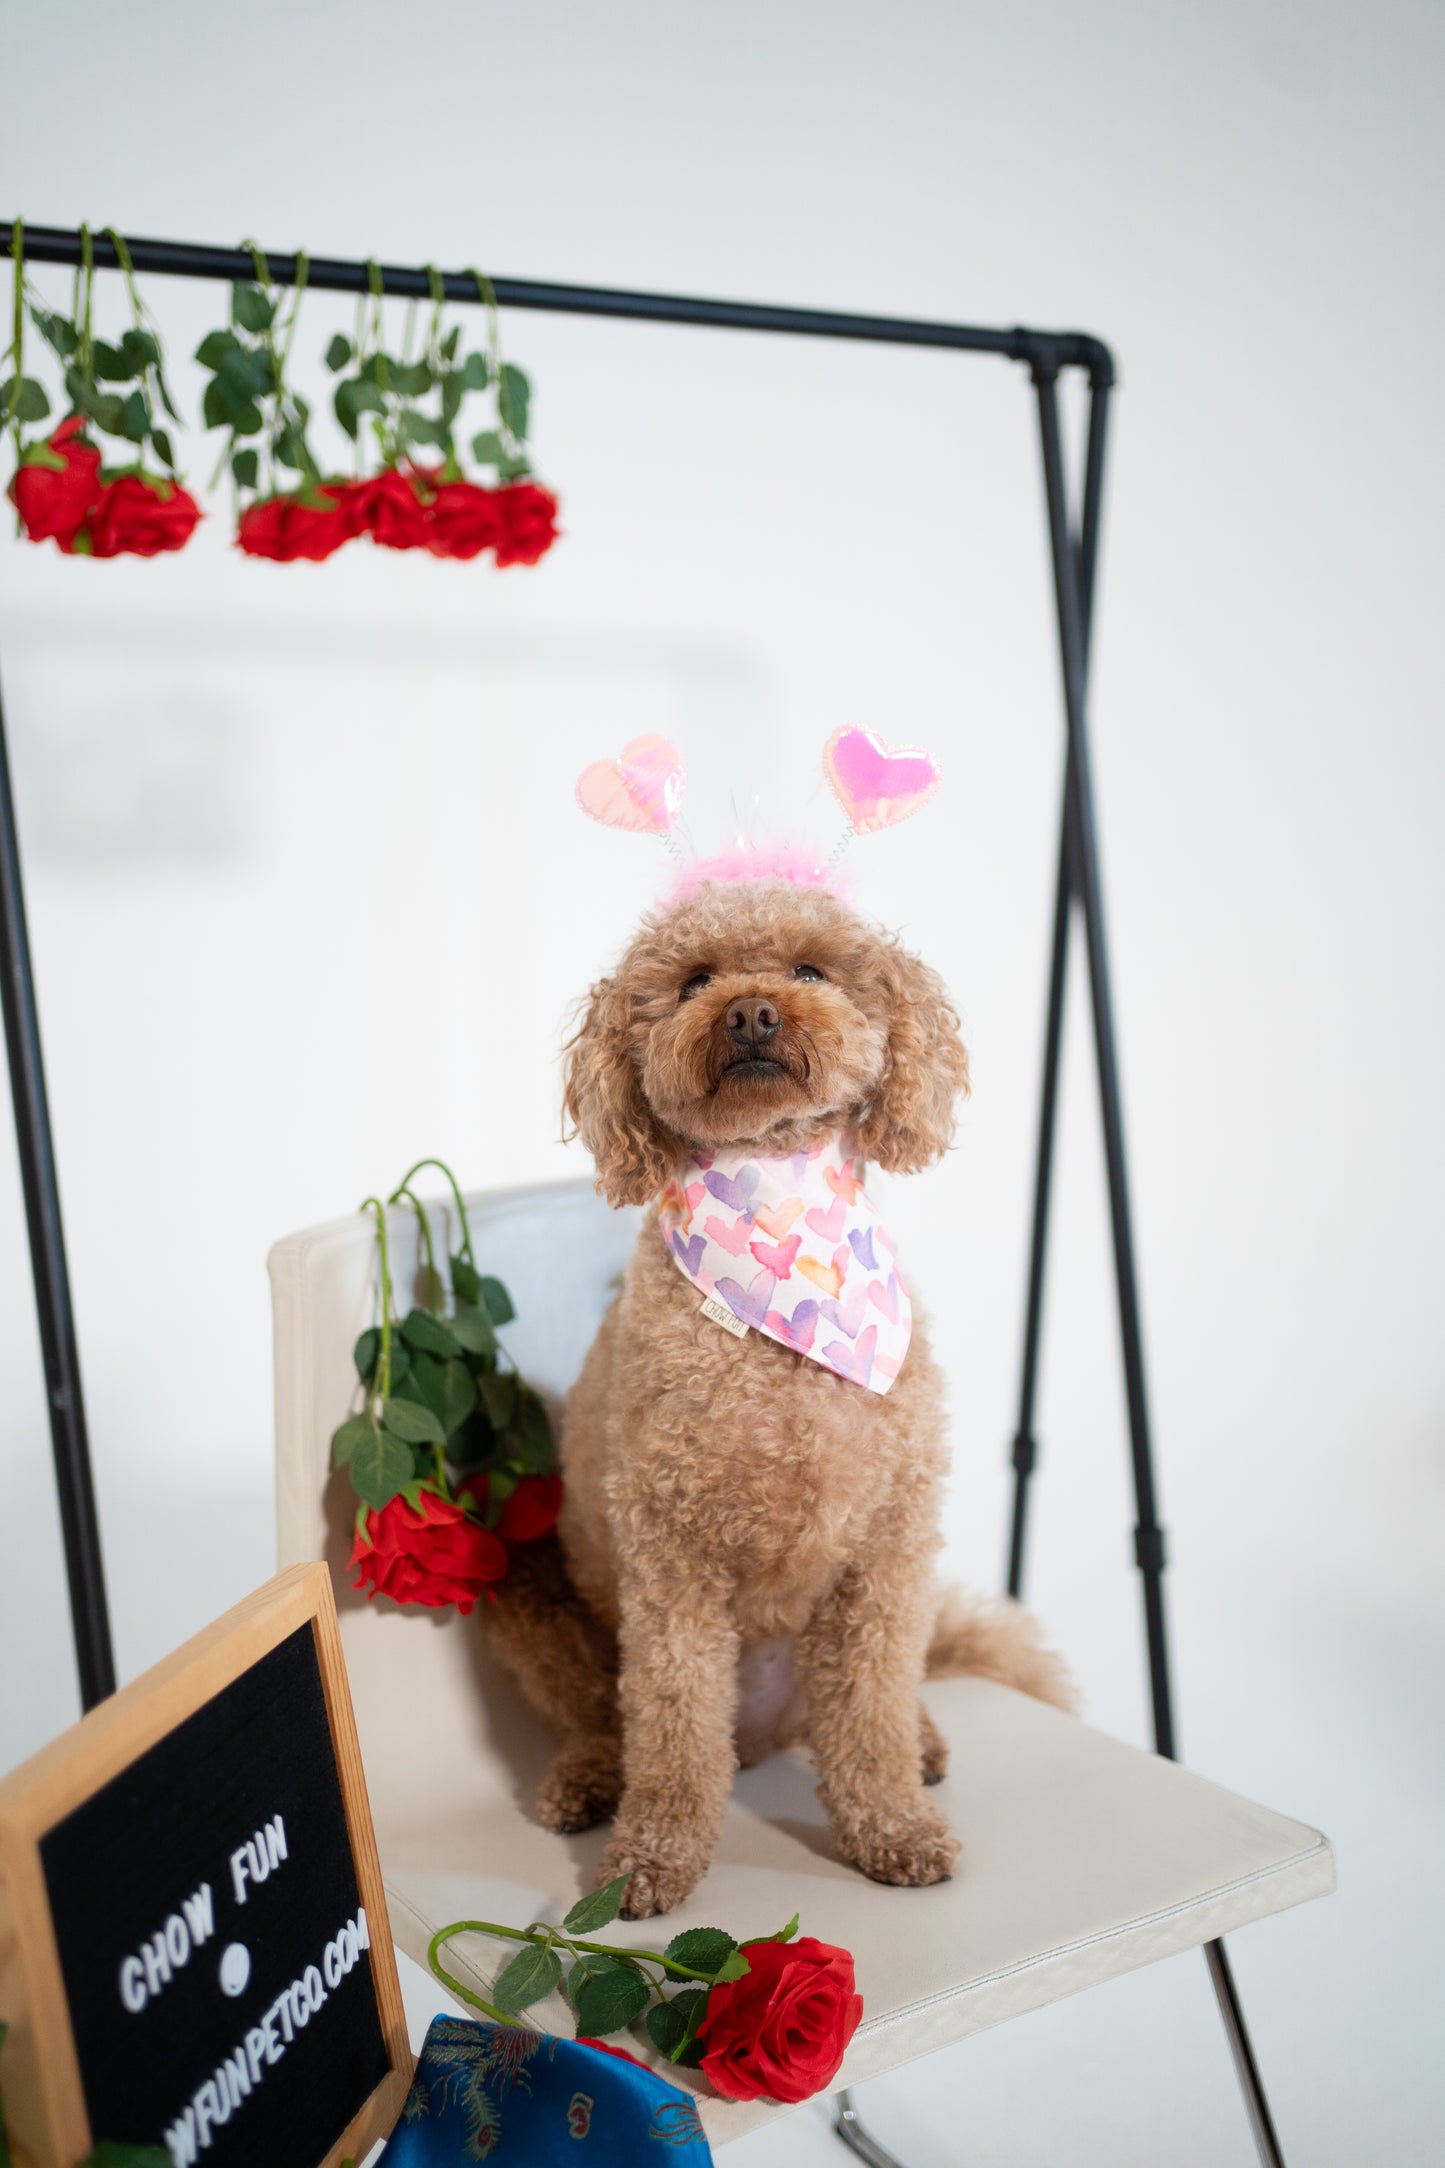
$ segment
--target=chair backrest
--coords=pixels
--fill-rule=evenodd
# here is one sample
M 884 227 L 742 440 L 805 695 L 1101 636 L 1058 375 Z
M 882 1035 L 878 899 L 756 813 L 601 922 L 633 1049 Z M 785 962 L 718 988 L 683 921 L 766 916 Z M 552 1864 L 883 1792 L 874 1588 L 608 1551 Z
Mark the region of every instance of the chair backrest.
M 350 1548 L 354 1501 L 344 1480 L 330 1482 L 329 1443 L 333 1431 L 356 1404 L 358 1384 L 352 1353 L 357 1336 L 378 1316 L 377 1232 L 373 1216 L 357 1214 L 286 1237 L 269 1254 L 274 1320 L 278 1566 L 326 1557 L 343 1596 L 342 1568 Z M 634 1242 L 639 1214 L 611 1210 L 585 1180 L 465 1195 L 477 1268 L 505 1282 L 518 1312 L 504 1339 L 520 1371 L 556 1407 L 574 1380 Z M 407 1205 L 388 1213 L 388 1244 L 397 1302 L 404 1313 L 420 1260 L 417 1214 Z M 448 1200 L 433 1200 L 426 1207 L 440 1255 L 457 1247 L 455 1206 Z

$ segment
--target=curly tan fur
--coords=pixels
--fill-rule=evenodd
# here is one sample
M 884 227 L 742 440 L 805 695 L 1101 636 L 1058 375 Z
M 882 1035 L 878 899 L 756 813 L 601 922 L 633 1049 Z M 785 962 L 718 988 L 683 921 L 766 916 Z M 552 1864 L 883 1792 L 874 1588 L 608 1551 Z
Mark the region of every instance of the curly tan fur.
M 806 1736 L 840 1851 L 877 1880 L 916 1886 L 950 1874 L 958 1843 L 924 1789 L 945 1774 L 946 1748 L 917 1696 L 923 1676 L 970 1669 L 1067 1706 L 1067 1679 L 1017 1607 L 940 1603 L 932 1575 L 945 1461 L 942 1381 L 917 1309 L 908 1357 L 891 1392 L 879 1397 L 756 1333 L 740 1343 L 709 1322 L 651 1219 L 568 1401 L 560 1551 L 505 1583 L 490 1616 L 500 1651 L 563 1738 L 541 1802 L 549 1826 L 571 1829 L 617 1812 L 600 1879 L 628 1874 L 628 1916 L 667 1911 L 706 1873 L 736 1765 Z M 566 1057 L 566 1111 L 595 1157 L 598 1189 L 615 1204 L 651 1202 L 691 1150 L 735 1143 L 782 1155 L 849 1127 L 877 1164 L 912 1172 L 946 1150 L 968 1071 L 956 1016 L 937 974 L 826 891 L 764 883 L 716 886 L 646 920 L 615 973 L 594 987 Z M 731 1069 L 726 1011 L 745 995 L 763 996 L 779 1014 L 772 1073 Z

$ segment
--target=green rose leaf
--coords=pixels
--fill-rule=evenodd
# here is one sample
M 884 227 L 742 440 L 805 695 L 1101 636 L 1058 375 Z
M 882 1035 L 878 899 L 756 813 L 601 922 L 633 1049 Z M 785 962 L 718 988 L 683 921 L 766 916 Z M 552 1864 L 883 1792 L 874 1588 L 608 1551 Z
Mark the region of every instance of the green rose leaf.
M 168 432 L 155 427 L 152 431 L 152 441 L 158 456 L 174 475 L 175 469 L 175 459 L 171 440 Z
M 479 1296 L 494 1326 L 501 1327 L 514 1320 L 516 1313 L 510 1297 L 503 1283 L 491 1276 L 483 1276 L 479 1281 Z
M 517 1381 L 511 1373 L 486 1372 L 477 1381 L 482 1403 L 494 1428 L 500 1431 L 506 1431 L 513 1420 L 517 1405 Z
M 480 1300 L 481 1279 L 471 1264 L 463 1256 L 457 1255 L 449 1259 L 452 1278 L 452 1285 L 457 1301 L 474 1305 Z
M 431 1354 L 417 1352 L 410 1357 L 408 1378 L 404 1381 L 393 1379 L 393 1394 L 399 1393 L 403 1399 L 414 1399 L 430 1411 L 445 1428 L 445 1363 Z
M 157 365 L 160 359 L 160 351 L 157 341 L 150 332 L 140 327 L 133 327 L 126 332 L 121 341 L 120 352 L 131 363 L 131 373 L 139 375 L 145 368 Z
M 383 1404 L 382 1420 L 386 1430 L 395 1438 L 409 1444 L 430 1444 L 439 1446 L 445 1444 L 445 1434 L 437 1417 L 418 1401 L 393 1397 Z
M 618 1915 L 630 1877 L 624 1874 L 601 1888 L 582 1897 L 566 1914 L 563 1923 L 564 1932 L 573 1936 L 591 1935 L 614 1920 Z
M 93 375 L 99 380 L 108 381 L 123 381 L 139 373 L 122 347 L 113 346 L 102 340 L 94 340 L 92 352 Z
M 30 313 L 37 329 L 56 354 L 64 361 L 75 353 L 79 344 L 77 328 L 71 320 L 63 316 L 32 305 Z
M 407 399 L 418 397 L 426 393 L 432 387 L 433 375 L 430 365 L 423 359 L 411 364 L 392 363 L 390 374 L 390 387 L 392 391 Z
M 502 459 L 498 464 L 499 479 L 503 481 L 513 481 L 526 476 L 532 472 L 530 461 L 524 457 L 508 457 Z
M 573 1951 L 574 1969 L 572 1977 L 580 1988 L 581 1978 L 621 1969 L 636 1972 L 640 1969 L 635 1960 L 606 1952 L 586 1950 Z
M 460 1352 L 461 1344 L 449 1327 L 420 1308 L 413 1308 L 402 1323 L 400 1329 L 403 1339 L 414 1349 L 445 1356 L 454 1356 Z
M 195 359 L 208 369 L 215 371 L 227 354 L 237 350 L 241 344 L 230 329 L 219 329 L 207 334 L 196 351 Z
M 479 1355 L 494 1355 L 498 1346 L 490 1317 L 484 1309 L 469 1305 L 459 1305 L 449 1324 L 451 1332 L 458 1343 L 469 1352 Z
M 663 1954 L 668 1960 L 709 1976 L 720 1976 L 728 1960 L 738 1949 L 737 1940 L 721 1930 L 710 1928 L 697 1928 L 682 1932 L 668 1943 Z M 743 1972 L 748 1969 L 744 1961 Z
M 106 433 L 119 436 L 125 434 L 126 401 L 113 394 L 102 394 L 92 398 L 90 411 L 98 426 Z
M 451 329 L 441 344 L 440 352 L 445 360 L 450 361 L 455 358 L 460 338 L 461 328 L 460 324 L 456 324 Z
M 750 1964 L 743 1952 L 739 1949 L 733 1952 L 716 1974 L 716 1983 L 724 1983 L 738 1980 L 746 1976 L 750 1970 Z
M 345 335 L 338 333 L 331 340 L 326 351 L 325 358 L 326 365 L 333 373 L 337 373 L 346 366 L 352 356 L 353 349 L 350 341 Z
M 645 1979 L 630 1971 L 619 1969 L 585 1979 L 575 1997 L 578 2037 L 602 2037 L 622 2029 L 641 2013 L 650 2000 L 650 1990 Z
M 542 1999 L 557 1987 L 561 1978 L 561 1963 L 556 1951 L 539 1945 L 528 1945 L 519 1951 L 506 1965 L 496 1979 L 490 1999 L 507 2014 L 515 2014 Z
M 413 1455 L 400 1437 L 385 1430 L 371 1429 L 367 1438 L 356 1446 L 347 1463 L 352 1483 L 359 1496 L 369 1507 L 382 1508 L 414 1478 Z M 394 1403 L 387 1403 L 389 1412 Z
M 131 392 L 124 403 L 122 422 L 122 433 L 132 442 L 143 443 L 149 433 L 150 417 L 144 393 L 138 389 Z
M 795 1913 L 785 1927 L 780 1930 L 774 1935 L 765 1939 L 785 1944 L 791 1941 L 797 1935 L 799 1927 L 799 1915 Z
M 438 1413 L 450 1440 L 476 1409 L 478 1398 L 477 1386 L 463 1361 L 453 1360 L 446 1363 L 443 1373 L 442 1409 Z
M 498 410 L 504 425 L 519 443 L 527 438 L 530 394 L 529 380 L 521 370 L 511 363 L 504 363 L 500 372 L 498 388 Z
M 556 1449 L 550 1422 L 545 1407 L 536 1393 L 524 1384 L 519 1384 L 516 1410 L 506 1427 L 505 1446 L 510 1456 L 520 1461 L 531 1473 L 544 1474 L 552 1472 L 556 1463 Z
M 441 379 L 441 399 L 440 406 L 443 423 L 448 425 L 454 422 L 461 406 L 464 394 L 463 386 L 457 373 L 449 372 Z
M 384 413 L 386 403 L 376 385 L 354 379 L 345 379 L 338 385 L 333 402 L 337 420 L 350 437 L 356 438 L 360 415 L 364 412 Z
M 257 486 L 259 470 L 258 454 L 253 448 L 241 449 L 233 455 L 231 462 L 232 471 L 238 486 L 244 489 L 253 489 Z M 373 1332 L 379 1348 L 380 1332 Z
M 500 464 L 506 456 L 506 449 L 499 434 L 494 431 L 484 431 L 475 436 L 472 441 L 473 456 L 479 464 L 495 466 Z
M 465 357 L 459 372 L 462 387 L 469 392 L 480 392 L 486 389 L 490 376 L 487 358 L 482 352 L 472 352 Z
M 435 1314 L 442 1309 L 446 1298 L 446 1288 L 441 1276 L 434 1268 L 423 1264 L 417 1272 L 414 1288 L 416 1302 Z
M 379 1359 L 381 1344 L 381 1332 L 379 1327 L 371 1327 L 362 1332 L 355 1344 L 352 1358 L 362 1384 L 370 1384 Z
M 262 332 L 269 328 L 274 318 L 276 305 L 258 287 L 237 283 L 232 286 L 232 310 L 235 321 L 244 329 L 254 334 Z
M 658 2002 L 647 2012 L 646 2027 L 653 2044 L 671 2059 L 683 2060 L 678 2052 L 688 2044 L 707 2003 L 707 1990 L 690 1988 L 670 1999 Z
M 50 414 L 50 403 L 44 388 L 37 380 L 11 376 L 0 388 L 0 413 L 7 418 L 16 417 L 23 423 L 38 422 Z
M 358 1447 L 371 1437 L 375 1427 L 371 1416 L 366 1413 L 359 1413 L 347 1418 L 332 1435 L 332 1467 L 337 1468 L 347 1464 Z
M 242 347 L 238 345 L 222 356 L 217 372 L 219 380 L 239 397 L 252 398 L 268 395 L 275 387 L 275 370 L 271 356 L 263 349 Z
M 456 1432 L 449 1436 L 447 1447 L 448 1458 L 459 1468 L 469 1470 L 491 1457 L 494 1451 L 495 1441 L 493 1430 L 484 1413 L 475 1409 Z

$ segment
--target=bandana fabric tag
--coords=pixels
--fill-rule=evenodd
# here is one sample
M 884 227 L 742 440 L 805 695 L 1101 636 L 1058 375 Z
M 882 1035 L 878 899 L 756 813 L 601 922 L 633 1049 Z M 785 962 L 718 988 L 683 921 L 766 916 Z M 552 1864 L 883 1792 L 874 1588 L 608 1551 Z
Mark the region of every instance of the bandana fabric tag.
M 736 1316 L 718 1296 L 712 1295 L 704 1299 L 701 1305 L 702 1314 L 737 1338 L 745 1338 L 750 1328 L 743 1320 Z
M 892 1242 L 863 1186 L 863 1167 L 848 1139 L 837 1137 L 809 1152 L 778 1159 L 736 1150 L 700 1155 L 685 1165 L 664 1192 L 659 1205 L 660 1228 L 675 1263 L 703 1294 L 703 1313 L 741 1338 L 750 1328 L 879 1395 L 887 1393 L 901 1368 L 911 1334 L 911 1305 Z

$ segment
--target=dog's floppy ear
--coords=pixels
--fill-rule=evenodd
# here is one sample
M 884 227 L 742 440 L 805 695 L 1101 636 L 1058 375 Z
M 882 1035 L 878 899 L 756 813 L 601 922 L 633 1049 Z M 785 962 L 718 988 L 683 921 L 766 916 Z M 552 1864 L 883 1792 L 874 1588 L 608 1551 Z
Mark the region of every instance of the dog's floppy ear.
M 881 960 L 882 985 L 890 1006 L 884 1071 L 859 1134 L 861 1156 L 883 1168 L 901 1172 L 916 1172 L 937 1160 L 952 1142 L 957 1097 L 968 1090 L 968 1063 L 960 1032 L 960 1022 L 938 973 L 901 948 L 888 948 Z
M 564 1051 L 564 1113 L 573 1135 L 578 1135 L 595 1158 L 597 1190 L 614 1206 L 649 1203 L 658 1197 L 675 1167 L 678 1149 L 648 1108 L 632 1051 L 627 1000 L 615 979 L 605 978 L 593 986 L 581 1024 Z

